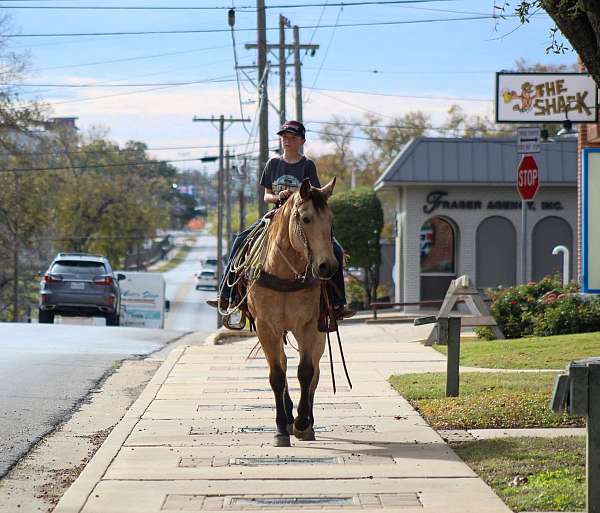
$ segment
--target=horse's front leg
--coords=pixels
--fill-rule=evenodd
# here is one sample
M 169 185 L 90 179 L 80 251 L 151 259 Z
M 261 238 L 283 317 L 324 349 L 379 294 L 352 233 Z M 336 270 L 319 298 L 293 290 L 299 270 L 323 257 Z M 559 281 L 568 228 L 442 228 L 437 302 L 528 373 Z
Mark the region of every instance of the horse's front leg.
M 298 369 L 298 377 L 301 389 L 301 393 L 300 400 L 298 404 L 298 414 L 294 424 L 294 435 L 301 440 L 315 440 L 313 425 L 314 423 L 313 407 L 314 395 L 319 378 L 319 362 L 323 352 L 324 346 L 324 338 L 323 334 L 318 332 L 317 327 L 310 325 L 298 338 L 300 354 L 300 361 Z
M 290 441 L 288 429 L 288 415 L 286 406 L 289 406 L 291 414 L 291 406 L 286 404 L 287 401 L 292 402 L 287 391 L 286 368 L 282 363 L 283 362 L 281 354 L 283 350 L 282 334 L 278 334 L 269 326 L 257 319 L 256 327 L 258 336 L 266 358 L 269 365 L 269 381 L 274 394 L 276 409 L 276 423 L 275 446 L 282 447 L 286 447 L 290 446 Z

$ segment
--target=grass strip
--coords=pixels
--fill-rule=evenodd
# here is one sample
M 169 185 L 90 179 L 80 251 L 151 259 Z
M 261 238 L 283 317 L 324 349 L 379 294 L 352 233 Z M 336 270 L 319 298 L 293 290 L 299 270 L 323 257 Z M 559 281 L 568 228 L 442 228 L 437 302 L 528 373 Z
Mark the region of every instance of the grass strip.
M 548 406 L 556 373 L 547 372 L 535 373 L 512 372 L 508 373 L 485 373 L 476 372 L 460 374 L 460 397 L 445 398 L 446 373 L 431 373 L 409 374 L 390 377 L 390 383 L 425 419 L 435 429 L 503 429 L 549 427 L 585 427 L 584 418 L 570 416 L 565 413 L 558 414 L 551 411 Z
M 600 332 L 566 335 L 561 335 L 546 337 L 532 337 L 508 340 L 478 341 L 461 340 L 460 365 L 487 368 L 518 369 L 563 369 L 573 360 L 593 356 L 600 355 Z M 447 355 L 447 346 L 434 345 L 435 350 Z
M 585 437 L 560 437 L 551 439 L 543 438 L 510 438 L 453 443 L 452 448 L 495 492 L 513 511 L 580 511 L 585 509 Z
M 186 245 L 181 246 L 174 257 L 163 264 L 153 269 L 152 272 L 160 273 L 164 273 L 169 271 L 173 269 L 182 263 L 190 252 L 193 247 Z

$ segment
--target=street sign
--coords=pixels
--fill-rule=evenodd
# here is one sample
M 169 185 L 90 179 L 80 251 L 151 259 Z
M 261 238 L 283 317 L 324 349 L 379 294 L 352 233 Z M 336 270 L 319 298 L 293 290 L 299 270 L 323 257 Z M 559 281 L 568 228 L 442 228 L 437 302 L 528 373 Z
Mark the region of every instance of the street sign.
M 537 128 L 519 127 L 517 130 L 517 153 L 523 154 L 540 153 L 541 128 Z
M 523 201 L 530 201 L 534 199 L 540 184 L 539 177 L 539 169 L 537 163 L 532 155 L 524 155 L 518 167 L 517 174 L 517 188 Z

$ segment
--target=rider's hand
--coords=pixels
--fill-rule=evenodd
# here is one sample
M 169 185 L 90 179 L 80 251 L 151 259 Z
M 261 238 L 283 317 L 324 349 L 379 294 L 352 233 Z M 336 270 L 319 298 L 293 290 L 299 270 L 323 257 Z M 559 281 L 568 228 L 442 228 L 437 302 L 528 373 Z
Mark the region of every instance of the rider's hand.
M 280 202 L 283 203 L 292 195 L 292 191 L 286 189 L 279 192 L 278 197 Z

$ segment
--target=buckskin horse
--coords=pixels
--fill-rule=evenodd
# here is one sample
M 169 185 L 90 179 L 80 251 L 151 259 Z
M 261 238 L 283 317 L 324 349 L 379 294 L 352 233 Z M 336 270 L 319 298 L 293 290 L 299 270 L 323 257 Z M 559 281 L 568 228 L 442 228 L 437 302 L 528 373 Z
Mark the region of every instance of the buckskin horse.
M 319 363 L 325 347 L 326 334 L 319 330 L 320 305 L 322 290 L 321 283 L 331 278 L 339 267 L 332 248 L 332 214 L 327 202 L 333 191 L 336 178 L 320 189 L 311 186 L 308 180 L 304 180 L 300 188 L 277 211 L 271 221 L 265 241 L 265 258 L 259 279 L 248 287 L 247 308 L 254 320 L 258 337 L 269 366 L 269 381 L 275 397 L 277 429 L 275 439 L 275 446 L 290 446 L 290 433 L 302 440 L 314 440 L 313 402 L 319 379 Z M 297 341 L 299 354 L 298 377 L 301 391 L 295 420 L 287 380 L 287 358 L 283 347 L 286 332 L 291 332 Z

